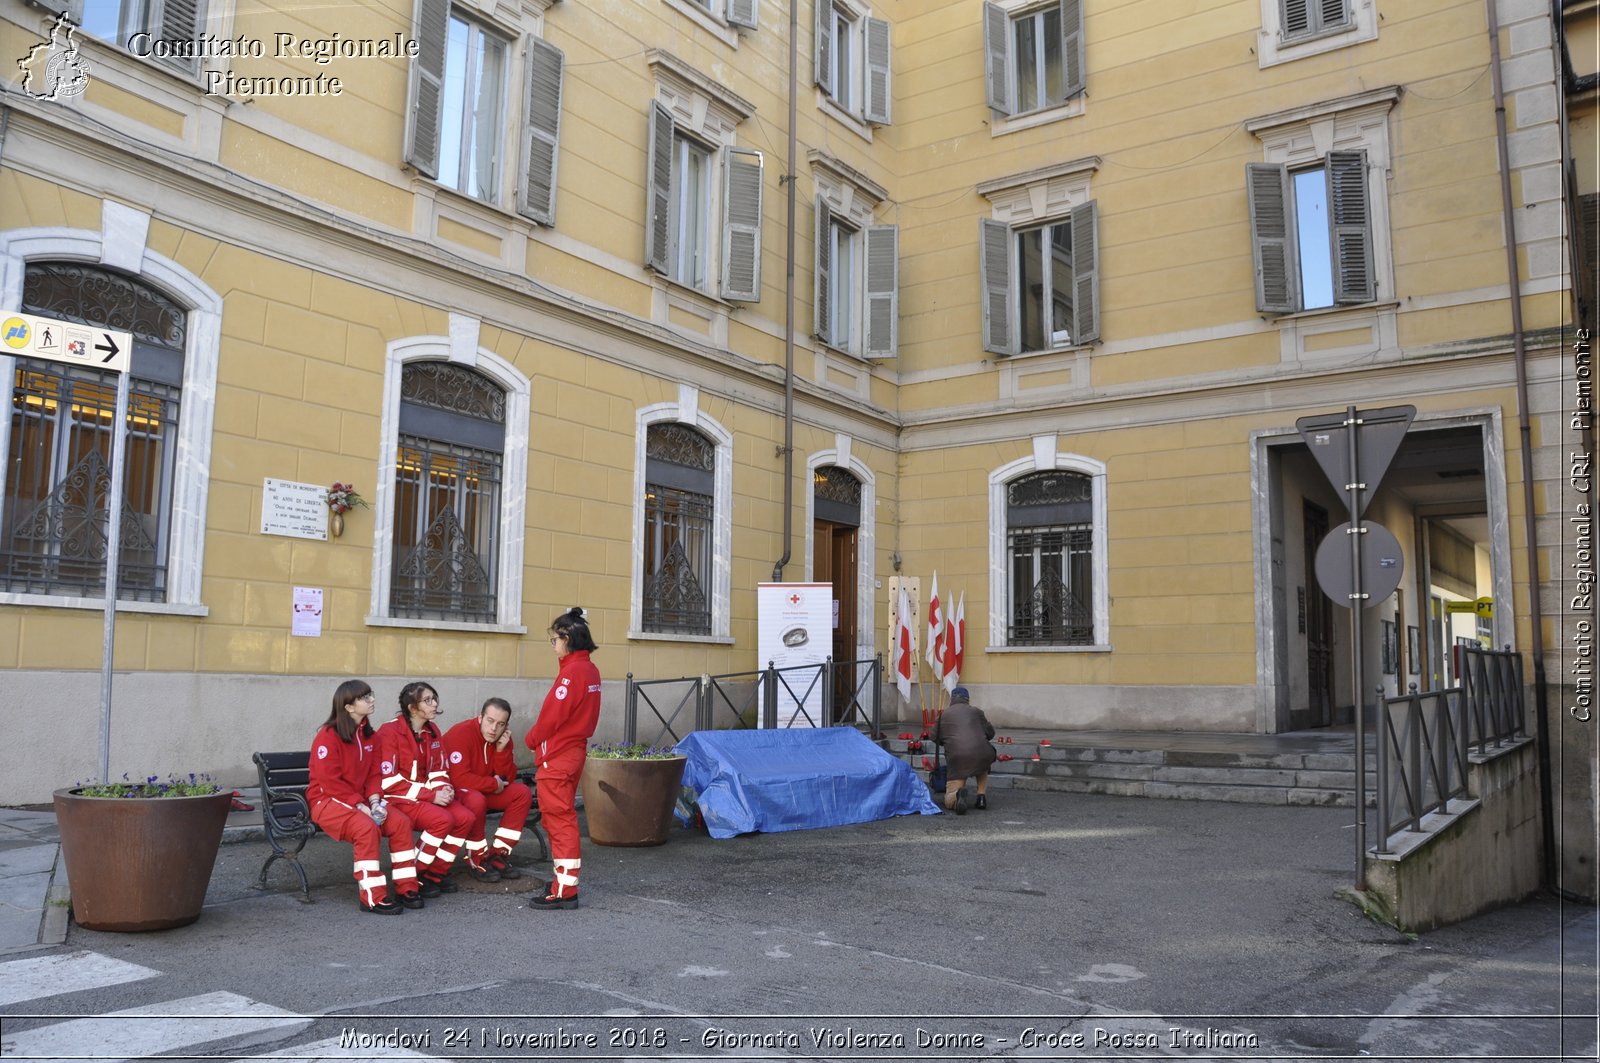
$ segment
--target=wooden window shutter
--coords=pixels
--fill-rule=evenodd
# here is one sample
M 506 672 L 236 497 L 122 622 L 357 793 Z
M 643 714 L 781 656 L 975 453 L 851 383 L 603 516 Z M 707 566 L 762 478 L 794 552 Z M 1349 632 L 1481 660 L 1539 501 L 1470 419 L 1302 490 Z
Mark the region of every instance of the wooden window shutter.
M 156 35 L 170 41 L 185 41 L 190 42 L 199 40 L 204 19 L 204 13 L 200 0 L 156 0 L 149 17 L 150 28 Z M 198 74 L 200 67 L 199 56 L 159 58 L 156 60 L 189 76 Z
M 1319 29 L 1326 29 L 1341 26 L 1348 25 L 1350 21 L 1350 0 L 1319 0 L 1320 8 L 1320 22 Z
M 1267 163 L 1249 163 L 1247 167 L 1247 182 L 1257 305 L 1259 311 L 1273 313 L 1289 313 L 1300 309 L 1298 255 L 1294 229 L 1288 214 L 1290 200 L 1289 177 L 1285 166 Z
M 669 111 L 660 102 L 652 101 L 648 155 L 649 162 L 645 265 L 662 274 L 670 273 L 670 215 L 675 123 Z
M 865 22 L 865 65 L 866 99 L 864 114 L 866 121 L 881 124 L 889 124 L 891 120 L 892 97 L 891 28 L 886 20 L 867 18 Z
M 1073 279 L 1073 328 L 1071 340 L 1074 345 L 1099 341 L 1100 335 L 1098 260 L 1097 204 L 1091 200 L 1073 208 L 1070 220 L 1072 239 Z
M 727 0 L 726 18 L 729 24 L 740 26 L 753 30 L 757 28 L 759 0 Z
M 564 52 L 540 38 L 529 37 L 527 46 L 526 119 L 523 136 L 521 179 L 518 201 L 518 212 L 541 224 L 554 225 L 557 168 L 564 65 Z
M 1364 152 L 1333 151 L 1328 153 L 1326 160 L 1334 258 L 1334 301 L 1341 304 L 1370 302 L 1376 298 L 1370 213 L 1368 194 L 1366 156 Z
M 814 80 L 829 96 L 836 95 L 832 56 L 832 38 L 833 6 L 830 0 L 815 0 Z
M 985 2 L 983 12 L 986 93 L 988 106 L 996 112 L 1007 115 L 1012 113 L 1009 49 L 1010 20 L 1005 10 L 993 3 Z
M 755 302 L 761 298 L 760 275 L 761 255 L 763 175 L 763 156 L 759 151 L 729 147 L 726 153 L 725 170 L 721 294 L 724 299 Z
M 416 0 L 414 22 L 418 53 L 411 63 L 405 161 L 427 177 L 437 179 L 443 104 L 442 82 L 444 74 L 446 37 L 448 26 L 449 0 Z
M 980 219 L 980 276 L 983 302 L 982 333 L 984 350 L 992 353 L 1008 355 L 1016 352 L 1011 323 L 1012 284 L 1011 251 L 1012 230 L 1004 223 L 988 219 Z
M 869 357 L 894 357 L 897 351 L 898 311 L 898 227 L 894 225 L 872 225 L 865 229 L 866 263 L 866 331 L 865 354 Z
M 1311 21 L 1310 0 L 1280 0 L 1282 7 L 1282 36 L 1286 38 L 1303 35 L 1312 31 Z
M 832 343 L 831 328 L 831 301 L 830 280 L 832 264 L 831 257 L 832 211 L 825 200 L 819 195 L 816 200 L 815 221 L 814 317 L 814 335 L 825 343 Z
M 1063 88 L 1065 100 L 1084 92 L 1086 82 L 1084 16 L 1082 0 L 1060 0 L 1060 15 L 1063 37 L 1062 44 Z

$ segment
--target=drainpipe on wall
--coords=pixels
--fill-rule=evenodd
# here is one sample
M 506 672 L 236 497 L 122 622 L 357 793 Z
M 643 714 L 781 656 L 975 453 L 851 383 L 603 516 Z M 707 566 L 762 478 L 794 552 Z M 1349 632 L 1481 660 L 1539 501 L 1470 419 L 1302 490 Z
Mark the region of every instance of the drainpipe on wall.
M 1524 504 L 1525 532 L 1530 603 L 1531 635 L 1543 843 L 1542 879 L 1546 888 L 1555 885 L 1555 848 L 1551 768 L 1552 762 L 1548 721 L 1548 692 L 1544 658 L 1543 619 L 1540 591 L 1537 530 L 1525 344 L 1523 332 L 1520 280 L 1517 262 L 1505 100 L 1500 64 L 1499 27 L 1495 0 L 1486 0 L 1492 81 L 1512 323 Z
M 782 582 L 785 567 L 791 558 L 793 490 L 794 379 L 794 326 L 795 232 L 796 198 L 795 184 L 798 0 L 789 0 L 788 98 L 787 170 L 782 179 L 786 190 L 785 329 L 784 441 L 781 451 L 783 458 L 783 553 L 774 565 L 772 582 Z

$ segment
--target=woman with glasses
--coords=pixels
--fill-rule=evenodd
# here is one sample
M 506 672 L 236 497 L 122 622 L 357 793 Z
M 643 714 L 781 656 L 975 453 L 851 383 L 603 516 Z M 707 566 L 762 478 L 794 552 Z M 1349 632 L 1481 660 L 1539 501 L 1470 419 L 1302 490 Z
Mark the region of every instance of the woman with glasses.
M 376 914 L 400 914 L 404 907 L 423 908 L 415 868 L 416 854 L 411 822 L 403 812 L 388 810 L 380 795 L 379 759 L 375 752 L 376 735 L 368 720 L 374 709 L 374 695 L 367 682 L 351 679 L 340 684 L 333 697 L 330 716 L 314 737 L 309 758 L 309 784 L 305 793 L 313 822 L 332 838 L 353 844 L 354 870 L 361 910 Z M 392 875 L 400 903 L 390 900 L 380 864 L 380 838 L 389 839 Z
M 541 708 L 537 720 L 524 739 L 537 758 L 536 786 L 539 806 L 550 843 L 554 877 L 545 892 L 536 891 L 529 903 L 531 909 L 572 909 L 578 907 L 578 881 L 581 859 L 575 799 L 587 752 L 587 745 L 597 726 L 601 703 L 601 678 L 589 655 L 596 649 L 582 607 L 574 607 L 551 623 L 550 642 L 559 663 L 559 673 Z
M 509 862 L 512 849 L 519 840 L 533 804 L 533 795 L 529 787 L 518 780 L 509 725 L 512 713 L 508 701 L 493 696 L 484 702 L 476 719 L 463 720 L 445 731 L 443 739 L 450 779 L 460 801 L 464 801 L 475 816 L 465 842 L 469 872 L 482 881 L 521 878 L 521 871 Z M 503 813 L 492 843 L 486 839 L 486 815 L 491 810 Z
M 376 731 L 384 797 L 421 829 L 417 857 L 422 897 L 458 892 L 459 887 L 446 877 L 471 828 L 473 814 L 457 797 L 449 780 L 440 730 L 433 721 L 440 713 L 437 691 L 424 681 L 405 684 L 399 696 L 400 712 Z

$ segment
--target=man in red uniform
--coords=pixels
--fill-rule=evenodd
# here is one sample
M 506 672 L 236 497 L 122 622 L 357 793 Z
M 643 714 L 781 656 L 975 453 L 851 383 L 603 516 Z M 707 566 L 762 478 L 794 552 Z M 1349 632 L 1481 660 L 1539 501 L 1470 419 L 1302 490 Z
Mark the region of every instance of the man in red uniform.
M 526 745 L 535 752 L 538 762 L 536 781 L 539 803 L 552 854 L 554 877 L 546 894 L 529 900 L 530 909 L 569 909 L 578 907 L 578 879 L 581 857 L 575 798 L 587 754 L 587 744 L 597 726 L 601 703 L 601 678 L 589 655 L 596 648 L 581 607 L 574 607 L 551 624 L 551 644 L 559 661 L 559 673 L 542 706 L 535 724 L 525 737 Z
M 448 773 L 460 799 L 476 812 L 464 845 L 469 864 L 490 870 L 503 879 L 521 878 L 521 873 L 509 860 L 513 848 L 520 838 L 533 803 L 533 792 L 517 779 L 509 729 L 511 706 L 501 698 L 489 698 L 483 705 L 477 718 L 460 721 L 445 732 L 443 740 Z M 486 839 L 486 816 L 489 809 L 503 813 L 491 845 Z

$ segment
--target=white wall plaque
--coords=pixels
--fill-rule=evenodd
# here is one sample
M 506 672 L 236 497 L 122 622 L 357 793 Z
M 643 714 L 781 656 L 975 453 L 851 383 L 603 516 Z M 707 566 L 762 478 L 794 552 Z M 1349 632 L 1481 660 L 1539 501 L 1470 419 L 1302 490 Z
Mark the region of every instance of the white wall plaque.
M 266 478 L 264 482 L 261 527 L 261 534 L 278 535 L 326 541 L 328 537 L 328 511 L 326 503 L 326 488 L 318 485 Z

